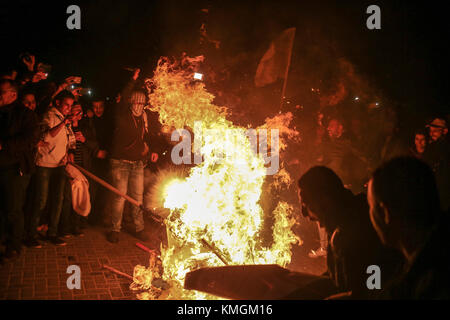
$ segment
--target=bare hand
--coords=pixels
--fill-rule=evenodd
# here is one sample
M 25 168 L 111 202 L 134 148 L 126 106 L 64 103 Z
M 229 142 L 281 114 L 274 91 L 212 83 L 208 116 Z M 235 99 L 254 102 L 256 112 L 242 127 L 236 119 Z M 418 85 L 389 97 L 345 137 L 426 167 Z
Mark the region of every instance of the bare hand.
M 31 71 L 33 71 L 35 63 L 35 56 L 33 55 L 28 55 L 27 57 L 23 57 L 22 60 L 22 62 L 26 65 L 28 70 Z M 29 61 L 25 58 L 29 57 L 30 59 L 30 61 Z
M 88 109 L 86 113 L 86 114 L 88 117 L 89 118 L 93 118 L 94 116 L 94 112 L 90 109 Z
M 72 90 L 71 89 L 71 93 L 75 96 L 79 96 L 83 95 L 81 93 L 82 88 L 80 87 L 78 87 L 76 88 Z
M 141 155 L 144 156 L 148 154 L 149 150 L 149 149 L 148 145 L 144 142 L 144 150 Z
M 81 77 L 73 76 L 71 76 L 65 79 L 65 83 L 70 84 L 68 85 L 76 83 L 77 84 L 81 83 Z
M 39 82 L 39 81 L 47 79 L 48 74 L 42 72 L 38 72 L 34 74 L 32 78 L 32 82 L 35 83 Z
M 137 80 L 138 76 L 139 77 L 140 70 L 138 67 L 134 72 L 133 76 L 133 80 Z

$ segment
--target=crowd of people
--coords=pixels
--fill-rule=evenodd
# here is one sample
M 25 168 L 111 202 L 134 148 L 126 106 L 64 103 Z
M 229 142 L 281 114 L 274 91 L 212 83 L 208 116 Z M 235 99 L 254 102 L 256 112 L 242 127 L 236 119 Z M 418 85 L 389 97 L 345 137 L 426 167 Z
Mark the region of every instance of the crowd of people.
M 86 223 L 106 225 L 109 229 L 107 241 L 117 243 L 123 228 L 125 200 L 119 193 L 126 194 L 143 205 L 128 207 L 134 236 L 145 242 L 148 238 L 144 225 L 144 212 L 151 211 L 148 196 L 158 168 L 169 160 L 163 157 L 171 147 L 158 120 L 158 114 L 147 109 L 147 92 L 137 83 L 141 70 L 135 69 L 131 78 L 114 102 L 97 97 L 85 100 L 79 76 L 69 76 L 59 86 L 47 80 L 48 72 L 45 65 L 37 62 L 33 54 L 22 55 L 23 70 L 8 69 L 0 74 L 0 233 L 5 249 L 3 259 L 12 259 L 20 255 L 23 244 L 31 248 L 41 248 L 44 240 L 60 247 L 66 245 L 69 238 L 82 236 Z M 450 154 L 447 119 L 438 115 L 424 127 L 416 131 L 409 147 L 401 146 L 396 139 L 394 128 L 388 128 L 383 140 L 374 151 L 362 133 L 363 124 L 355 118 L 346 123 L 341 116 L 318 112 L 314 135 L 308 139 L 309 148 L 303 148 L 308 155 L 300 155 L 289 164 L 301 163 L 308 166 L 298 183 L 299 197 L 303 215 L 318 223 L 321 247 L 311 253 L 310 257 L 327 256 L 328 271 L 324 278 L 327 282 L 323 297 L 350 292 L 354 298 L 370 298 L 365 279 L 367 265 L 378 265 L 383 271 L 382 298 L 448 298 L 448 245 L 444 238 L 449 227 L 446 214 L 450 205 Z M 69 162 L 83 168 L 117 188 L 119 192 L 108 192 L 94 181 L 89 180 L 89 192 L 92 209 L 87 220 L 76 213 L 72 201 L 72 183 L 74 179 L 66 169 Z M 292 294 L 290 298 L 307 297 L 304 287 Z
M 167 148 L 156 113 L 146 109 L 146 91 L 136 85 L 140 70 L 136 69 L 131 80 L 117 96 L 115 103 L 111 103 L 100 97 L 84 98 L 85 90 L 81 86 L 81 77 L 71 75 L 58 85 L 48 80 L 48 73 L 43 63 L 37 63 L 34 55 L 27 54 L 22 57 L 22 70 L 10 69 L 2 72 L 0 82 L 0 182 L 1 240 L 5 248 L 2 258 L 11 259 L 20 255 L 23 244 L 31 248 L 41 248 L 44 240 L 58 246 L 64 246 L 71 237 L 79 237 L 84 235 L 83 229 L 89 224 L 97 224 L 109 227 L 107 240 L 117 244 L 122 227 L 125 199 L 117 193 L 109 193 L 97 183 L 89 179 L 90 214 L 87 219 L 75 212 L 72 197 L 72 183 L 75 178 L 67 168 L 67 164 L 75 164 L 87 170 L 116 188 L 123 194 L 128 194 L 139 203 L 140 207 L 130 205 L 128 212 L 134 223 L 133 235 L 144 242 L 149 238 L 144 230 L 144 212 L 149 209 L 149 201 L 144 202 L 144 192 L 149 192 L 149 182 L 144 191 L 144 180 L 150 182 L 162 160 L 160 148 Z

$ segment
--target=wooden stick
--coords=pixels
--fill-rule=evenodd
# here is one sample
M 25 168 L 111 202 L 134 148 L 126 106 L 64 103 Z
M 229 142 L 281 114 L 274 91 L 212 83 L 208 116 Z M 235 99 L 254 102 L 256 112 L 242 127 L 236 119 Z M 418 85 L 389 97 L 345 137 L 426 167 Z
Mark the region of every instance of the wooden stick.
M 157 255 L 157 252 L 154 250 L 150 249 L 142 244 L 140 243 L 136 243 L 136 246 L 145 251 L 151 253 L 149 254 Z
M 131 280 L 133 280 L 133 277 L 114 268 L 106 265 L 103 265 L 103 268 L 107 269 L 117 274 L 127 278 Z
M 214 247 L 205 240 L 206 239 L 201 239 L 200 242 L 210 250 L 226 265 L 228 265 L 227 261 L 223 258 L 216 248 Z
M 161 218 L 156 216 L 152 213 L 146 210 L 143 207 L 139 202 L 127 195 L 123 193 L 119 190 L 105 181 L 78 165 L 74 163 L 68 163 L 73 166 L 79 170 L 84 174 L 89 177 L 93 180 L 106 188 L 116 194 L 122 197 L 129 202 L 134 205 L 138 207 L 142 210 L 148 213 L 152 219 L 162 224 L 163 222 Z
M 288 61 L 285 72 L 283 85 L 281 97 L 280 110 L 282 110 L 284 98 L 286 90 L 287 84 L 288 75 L 291 62 L 292 52 L 293 47 L 295 38 L 295 35 L 296 29 L 294 29 L 294 33 L 290 48 L 289 50 Z

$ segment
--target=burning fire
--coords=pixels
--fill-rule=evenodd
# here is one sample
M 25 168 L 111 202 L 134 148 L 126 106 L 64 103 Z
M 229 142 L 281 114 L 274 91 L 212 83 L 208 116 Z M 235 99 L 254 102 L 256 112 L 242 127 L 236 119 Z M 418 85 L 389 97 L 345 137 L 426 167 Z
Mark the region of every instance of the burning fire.
M 168 58 L 161 58 L 151 81 L 155 89 L 149 96 L 151 105 L 159 114 L 161 124 L 176 128 L 187 128 L 195 131 L 195 138 L 202 137 L 194 151 L 203 156 L 203 161 L 191 169 L 186 179 L 175 179 L 165 182 L 163 205 L 171 211 L 165 222 L 168 235 L 168 246 L 161 248 L 161 269 L 153 259 L 148 268 L 136 265 L 133 287 L 148 290 L 137 297 L 144 299 L 212 299 L 216 298 L 200 292 L 183 290 L 184 279 L 187 272 L 203 267 L 214 266 L 252 264 L 278 264 L 285 267 L 291 260 L 291 245 L 300 241 L 291 230 L 294 221 L 291 217 L 293 208 L 285 202 L 278 203 L 272 213 L 274 223 L 272 227 L 273 238 L 269 245 L 263 245 L 261 233 L 265 215 L 259 203 L 266 176 L 266 170 L 263 157 L 254 152 L 244 128 L 238 127 L 226 119 L 227 110 L 212 104 L 214 96 L 206 91 L 204 83 L 191 80 L 196 65 L 202 61 L 202 57 L 186 58 L 178 62 L 171 63 Z M 289 124 L 289 116 L 282 115 L 270 120 L 264 128 L 276 127 L 276 123 Z M 289 183 L 289 176 L 283 168 L 276 177 L 272 177 L 274 181 Z M 151 284 L 154 278 L 162 278 L 169 286 L 164 289 L 155 288 Z M 280 130 L 282 134 L 295 135 L 294 131 Z

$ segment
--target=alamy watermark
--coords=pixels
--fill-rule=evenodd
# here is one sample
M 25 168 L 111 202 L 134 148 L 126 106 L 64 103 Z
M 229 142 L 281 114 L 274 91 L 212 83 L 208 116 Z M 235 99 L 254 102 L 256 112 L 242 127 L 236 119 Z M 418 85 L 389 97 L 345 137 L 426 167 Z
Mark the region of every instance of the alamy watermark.
M 71 274 L 68 278 L 66 282 L 67 288 L 70 290 L 76 289 L 80 290 L 81 288 L 81 270 L 79 266 L 75 265 L 69 265 L 66 271 L 67 274 Z
M 279 129 L 270 129 L 270 145 L 268 142 L 268 129 L 228 129 L 224 130 L 208 129 L 202 129 L 201 122 L 194 122 L 194 139 L 192 139 L 191 132 L 185 129 L 178 129 L 172 132 L 171 141 L 180 142 L 172 148 L 171 155 L 171 159 L 174 165 L 187 164 L 201 164 L 206 155 L 201 153 L 202 145 L 204 145 L 204 152 L 214 156 L 214 160 L 218 163 L 222 161 L 232 161 L 236 166 L 247 160 L 245 155 L 239 154 L 243 150 L 236 145 L 245 142 L 241 139 L 243 133 L 250 143 L 250 150 L 256 155 L 261 155 L 267 170 L 266 175 L 275 175 L 279 169 Z M 209 146 L 220 150 L 205 150 Z M 218 142 L 222 144 L 218 149 L 217 146 Z

